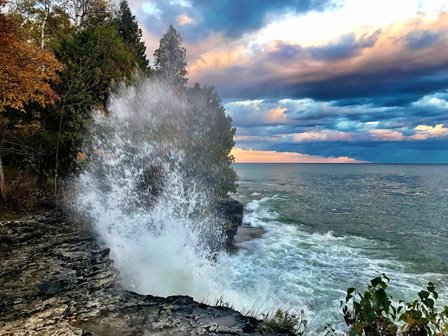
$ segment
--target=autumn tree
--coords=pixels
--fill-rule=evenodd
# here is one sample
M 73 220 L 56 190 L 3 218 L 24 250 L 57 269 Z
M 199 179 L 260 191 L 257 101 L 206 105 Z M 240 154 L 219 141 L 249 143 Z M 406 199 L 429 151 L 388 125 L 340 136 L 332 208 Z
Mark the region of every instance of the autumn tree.
M 182 46 L 182 39 L 180 35 L 171 24 L 166 32 L 160 41 L 159 48 L 154 52 L 155 62 L 155 70 L 157 75 L 163 78 L 173 85 L 179 86 L 183 86 L 187 83 L 186 56 L 186 50 Z
M 8 17 L 5 13 L 0 12 L 0 129 L 1 133 L 0 142 L 0 200 L 3 200 L 5 195 L 5 188 L 2 156 L 5 151 L 5 142 L 9 136 L 19 129 L 36 126 L 31 124 L 11 125 L 10 121 L 12 117 L 25 111 L 26 104 L 35 103 L 43 107 L 53 104 L 58 100 L 58 96 L 49 83 L 58 81 L 58 72 L 63 69 L 62 64 L 57 61 L 53 54 L 21 39 L 17 35 L 17 30 L 12 19 Z M 0 0 L 0 9 L 4 8 L 6 1 L 4 0 Z
M 139 27 L 135 17 L 132 13 L 126 0 L 120 1 L 118 12 L 117 10 L 116 15 L 116 20 L 120 36 L 121 36 L 123 40 L 135 55 L 137 61 L 140 68 L 145 71 L 149 70 L 149 62 L 146 56 L 146 48 L 144 43 L 142 40 L 142 31 Z

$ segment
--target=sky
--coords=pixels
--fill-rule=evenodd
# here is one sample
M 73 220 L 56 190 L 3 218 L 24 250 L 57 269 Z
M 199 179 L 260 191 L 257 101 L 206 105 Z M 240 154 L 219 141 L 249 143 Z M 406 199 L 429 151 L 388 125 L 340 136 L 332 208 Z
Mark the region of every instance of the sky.
M 198 82 L 216 87 L 236 129 L 234 154 L 237 162 L 297 162 L 448 163 L 448 1 L 443 0 L 144 0 L 127 0 L 142 28 L 148 56 L 151 57 L 168 25 L 172 23 L 184 38 L 190 83 Z

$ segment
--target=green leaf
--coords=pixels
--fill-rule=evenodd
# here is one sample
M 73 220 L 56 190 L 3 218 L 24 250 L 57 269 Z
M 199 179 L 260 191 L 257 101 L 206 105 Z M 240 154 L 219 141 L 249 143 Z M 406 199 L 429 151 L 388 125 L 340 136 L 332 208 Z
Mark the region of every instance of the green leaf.
M 345 300 L 347 302 L 351 299 L 353 298 L 353 294 L 355 290 L 355 289 L 356 288 L 352 287 L 347 290 L 347 294 Z
M 377 277 L 371 280 L 371 284 L 373 287 L 377 287 L 380 283 L 382 280 L 382 278 L 381 277 Z
M 423 300 L 429 297 L 429 293 L 430 292 L 426 291 L 423 290 L 419 292 L 418 295 L 419 296 L 421 300 Z

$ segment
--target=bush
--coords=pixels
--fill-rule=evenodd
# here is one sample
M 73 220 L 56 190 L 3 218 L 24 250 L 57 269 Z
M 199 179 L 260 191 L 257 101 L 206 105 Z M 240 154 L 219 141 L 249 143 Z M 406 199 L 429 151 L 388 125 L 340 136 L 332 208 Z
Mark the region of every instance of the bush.
M 438 294 L 433 283 L 428 283 L 427 290 L 423 290 L 418 293 L 419 298 L 410 303 L 400 300 L 398 305 L 393 305 L 392 298 L 386 291 L 390 279 L 383 274 L 371 280 L 367 290 L 363 294 L 356 291 L 356 288 L 348 288 L 345 300 L 341 302 L 343 312 L 345 321 L 349 327 L 349 335 L 384 336 L 402 335 L 407 336 L 444 335 L 448 332 L 448 305 L 440 313 L 435 306 Z

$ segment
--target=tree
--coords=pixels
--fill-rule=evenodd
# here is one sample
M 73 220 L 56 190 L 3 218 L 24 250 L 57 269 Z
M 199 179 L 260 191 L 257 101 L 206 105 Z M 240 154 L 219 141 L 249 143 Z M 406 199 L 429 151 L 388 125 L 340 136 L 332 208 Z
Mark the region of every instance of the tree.
M 231 118 L 226 115 L 218 94 L 215 88 L 207 86 L 202 87 L 198 84 L 191 88 L 184 88 L 187 81 L 186 61 L 185 63 L 186 50 L 181 46 L 182 38 L 171 24 L 167 31 L 160 41 L 160 47 L 154 52 L 156 74 L 170 85 L 181 89 L 179 94 L 186 97 L 185 113 L 179 113 L 179 118 L 183 118 L 180 129 L 176 131 L 175 137 L 185 153 L 185 158 L 183 162 L 183 168 L 189 177 L 198 180 L 216 196 L 223 197 L 230 191 L 236 191 L 237 176 L 231 165 L 235 159 L 229 154 L 234 144 L 233 138 L 236 130 L 231 125 Z
M 159 48 L 154 52 L 156 74 L 163 78 L 173 85 L 184 87 L 187 81 L 187 72 L 186 67 L 187 65 L 185 60 L 186 56 L 186 50 L 181 46 L 182 42 L 182 39 L 180 35 L 171 24 L 166 32 L 160 41 Z
M 90 28 L 111 20 L 113 16 L 113 6 L 110 0 L 43 0 L 46 1 L 57 1 L 62 2 L 64 10 L 68 15 L 71 19 L 72 24 L 79 29 L 82 28 Z
M 116 19 L 119 32 L 123 40 L 132 51 L 134 53 L 138 63 L 141 69 L 145 71 L 149 70 L 149 62 L 146 57 L 146 48 L 144 43 L 142 40 L 142 31 L 139 27 L 135 17 L 132 13 L 126 0 L 122 0 L 119 5 L 119 9 L 116 13 Z
M 185 123 L 190 143 L 187 157 L 185 161 L 186 169 L 189 169 L 192 174 L 199 177 L 203 183 L 213 190 L 215 195 L 220 196 L 225 196 L 230 191 L 235 193 L 236 187 L 237 175 L 232 166 L 234 158 L 229 154 L 234 145 L 234 140 L 235 128 L 232 127 L 232 121 L 230 117 L 226 115 L 219 96 L 215 88 L 210 86 L 200 86 L 197 82 L 193 87 L 187 89 L 188 107 L 189 105 L 188 118 Z
M 49 43 L 55 38 L 57 34 L 68 34 L 74 29 L 69 15 L 65 9 L 64 4 L 62 0 L 12 0 L 9 6 L 9 15 L 16 22 L 18 29 L 18 33 L 22 39 L 35 42 L 33 43 L 41 48 L 48 47 Z
M 67 66 L 60 76 L 62 80 L 56 89 L 62 99 L 42 117 L 47 131 L 42 136 L 50 149 L 48 153 L 54 153 L 54 180 L 55 192 L 57 187 L 57 181 L 60 167 L 65 174 L 73 171 L 77 155 L 86 137 L 86 131 L 90 124 L 92 116 L 92 109 L 105 110 L 105 104 L 115 82 L 119 81 L 131 75 L 134 69 L 135 59 L 126 47 L 118 33 L 117 27 L 114 22 L 108 22 L 104 24 L 77 32 L 69 36 L 63 36 L 55 45 L 56 56 Z M 51 156 L 46 161 L 51 162 Z
M 53 104 L 58 100 L 58 96 L 49 83 L 58 81 L 58 72 L 63 69 L 62 64 L 58 62 L 51 52 L 39 48 L 30 43 L 20 39 L 17 35 L 17 31 L 13 21 L 4 13 L 0 13 L 0 129 L 1 133 L 0 144 L 0 200 L 3 200 L 5 195 L 3 165 L 2 157 L 6 137 L 15 131 L 19 125 L 21 129 L 28 127 L 35 127 L 35 123 L 16 125 L 10 125 L 10 121 L 13 116 L 24 111 L 27 104 L 35 103 L 41 106 L 47 106 Z M 4 6 L 6 2 L 5 0 L 0 0 L 0 8 Z

